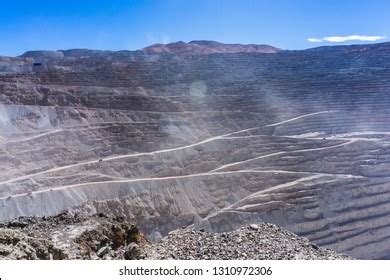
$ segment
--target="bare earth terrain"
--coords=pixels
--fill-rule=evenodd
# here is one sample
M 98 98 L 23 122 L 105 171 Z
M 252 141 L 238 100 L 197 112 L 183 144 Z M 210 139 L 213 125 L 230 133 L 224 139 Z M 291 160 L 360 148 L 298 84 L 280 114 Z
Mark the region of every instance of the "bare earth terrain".
M 17 58 L 0 57 L 0 221 L 7 221 L 22 216 L 52 216 L 67 210 L 91 214 L 106 213 L 123 216 L 135 223 L 153 240 L 159 240 L 173 230 L 186 226 L 217 232 L 230 231 L 252 223 L 269 222 L 285 228 L 318 244 L 357 258 L 390 258 L 390 70 L 390 44 L 323 47 L 301 51 L 285 51 L 265 45 L 228 45 L 204 41 L 196 41 L 189 44 L 181 42 L 169 45 L 157 45 L 136 52 L 124 51 L 117 52 L 88 50 L 46 51 L 28 52 Z
M 42 218 L 30 217 L 19 218 L 0 225 L 0 260 L 7 259 L 47 260 L 52 259 L 91 259 L 95 260 L 126 259 L 130 260 L 137 259 L 279 259 L 349 259 L 349 257 L 334 252 L 328 249 L 321 248 L 304 238 L 270 224 L 253 224 L 232 232 L 222 233 L 210 233 L 203 230 L 196 231 L 190 228 L 182 228 L 172 232 L 160 242 L 150 242 L 137 227 L 125 221 L 123 217 L 106 215 L 102 213 L 95 215 L 85 215 L 81 213 L 64 213 L 55 216 Z

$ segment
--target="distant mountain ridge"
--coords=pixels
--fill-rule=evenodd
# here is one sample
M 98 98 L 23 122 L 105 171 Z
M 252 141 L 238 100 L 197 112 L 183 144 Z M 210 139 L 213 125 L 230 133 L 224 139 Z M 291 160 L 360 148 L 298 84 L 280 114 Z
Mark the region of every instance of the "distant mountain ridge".
M 227 44 L 214 41 L 200 40 L 195 40 L 187 43 L 182 41 L 166 44 L 155 44 L 144 48 L 141 50 L 150 53 L 168 53 L 185 54 L 189 53 L 194 54 L 200 54 L 223 53 L 277 53 L 281 51 L 281 49 L 269 45 L 263 44 Z
M 227 44 L 214 41 L 201 40 L 197 41 L 191 41 L 187 43 L 182 41 L 166 44 L 155 44 L 138 50 L 132 51 L 127 50 L 117 51 L 85 49 L 75 49 L 51 51 L 47 50 L 40 50 L 28 51 L 18 57 L 25 58 L 33 58 L 39 60 L 61 60 L 67 57 L 73 57 L 77 58 L 107 55 L 114 53 L 121 53 L 160 54 L 164 53 L 179 54 L 199 54 L 226 53 L 277 53 L 282 51 L 281 49 L 265 44 Z
M 287 53 L 306 52 L 310 53 L 325 52 L 336 52 L 340 53 L 353 52 L 361 52 L 370 49 L 386 53 L 390 51 L 390 42 L 371 44 L 339 45 L 331 46 L 322 46 L 301 50 L 285 50 L 266 44 L 227 44 L 214 41 L 200 40 L 195 40 L 187 43 L 182 41 L 166 44 L 156 44 L 134 51 L 125 50 L 117 51 L 104 50 L 84 49 L 75 49 L 51 51 L 47 50 L 40 50 L 28 51 L 17 58 L 32 58 L 36 61 L 47 62 L 60 61 L 64 59 L 76 59 L 92 57 L 117 56 L 160 54 L 195 55 L 203 55 L 221 53 L 219 54 L 246 53 L 265 53 L 269 54 L 280 53 Z M 2 61 L 7 57 L 2 57 Z
M 36 62 L 51 63 L 57 63 L 61 61 L 66 61 L 70 62 L 76 59 L 111 57 L 119 58 L 120 57 L 128 58 L 130 56 L 136 56 L 160 54 L 193 55 L 223 54 L 244 53 L 278 53 L 283 51 L 281 49 L 265 44 L 228 44 L 212 41 L 200 40 L 202 41 L 191 41 L 187 43 L 182 41 L 166 44 L 155 44 L 139 50 L 131 51 L 127 50 L 115 51 L 104 50 L 82 49 L 56 50 L 58 51 L 40 50 L 28 51 L 17 57 L 24 59 L 32 59 Z

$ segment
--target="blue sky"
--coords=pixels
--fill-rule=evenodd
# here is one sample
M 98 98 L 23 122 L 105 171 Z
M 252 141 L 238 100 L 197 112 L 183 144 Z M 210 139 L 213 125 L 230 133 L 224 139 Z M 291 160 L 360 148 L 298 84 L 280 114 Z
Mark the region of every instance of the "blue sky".
M 318 46 L 348 43 L 382 42 L 390 39 L 390 1 L 384 0 L 234 0 L 82 0 L 54 1 L 42 0 L 0 0 L 0 55 L 19 55 L 27 50 L 83 48 L 114 50 L 135 50 L 151 44 L 204 39 L 232 43 L 266 43 L 285 49 L 301 49 Z M 358 37 L 343 37 L 357 35 Z M 338 39 L 334 36 L 344 36 Z

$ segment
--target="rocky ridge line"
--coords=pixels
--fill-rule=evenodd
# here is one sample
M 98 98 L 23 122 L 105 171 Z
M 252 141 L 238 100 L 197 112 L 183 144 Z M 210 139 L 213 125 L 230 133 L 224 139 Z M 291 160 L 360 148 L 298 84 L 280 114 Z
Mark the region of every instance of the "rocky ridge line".
M 187 43 L 182 41 L 175 42 L 167 44 L 155 44 L 144 48 L 141 50 L 149 54 L 167 53 L 182 54 L 192 54 L 190 55 L 199 54 L 226 53 L 277 53 L 281 51 L 281 49 L 269 45 L 261 44 L 262 45 L 254 44 L 227 44 L 214 41 L 200 40 L 195 41 L 191 41 Z

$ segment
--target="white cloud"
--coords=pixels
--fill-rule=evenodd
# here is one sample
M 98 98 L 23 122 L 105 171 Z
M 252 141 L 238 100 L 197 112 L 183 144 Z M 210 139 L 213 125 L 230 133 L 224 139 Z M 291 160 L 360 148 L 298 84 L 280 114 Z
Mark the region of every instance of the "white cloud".
M 310 42 L 318 43 L 319 42 L 324 42 L 339 43 L 349 41 L 367 41 L 372 42 L 386 39 L 386 36 L 375 36 L 355 35 L 351 35 L 349 36 L 335 36 L 320 38 L 308 38 L 307 40 Z
M 329 42 L 336 42 L 355 41 L 375 41 L 382 40 L 386 38 L 385 36 L 366 36 L 356 35 L 353 35 L 349 36 L 341 36 L 327 37 L 323 38 L 324 41 Z
M 308 38 L 307 40 L 310 42 L 322 42 L 322 39 L 314 38 Z

